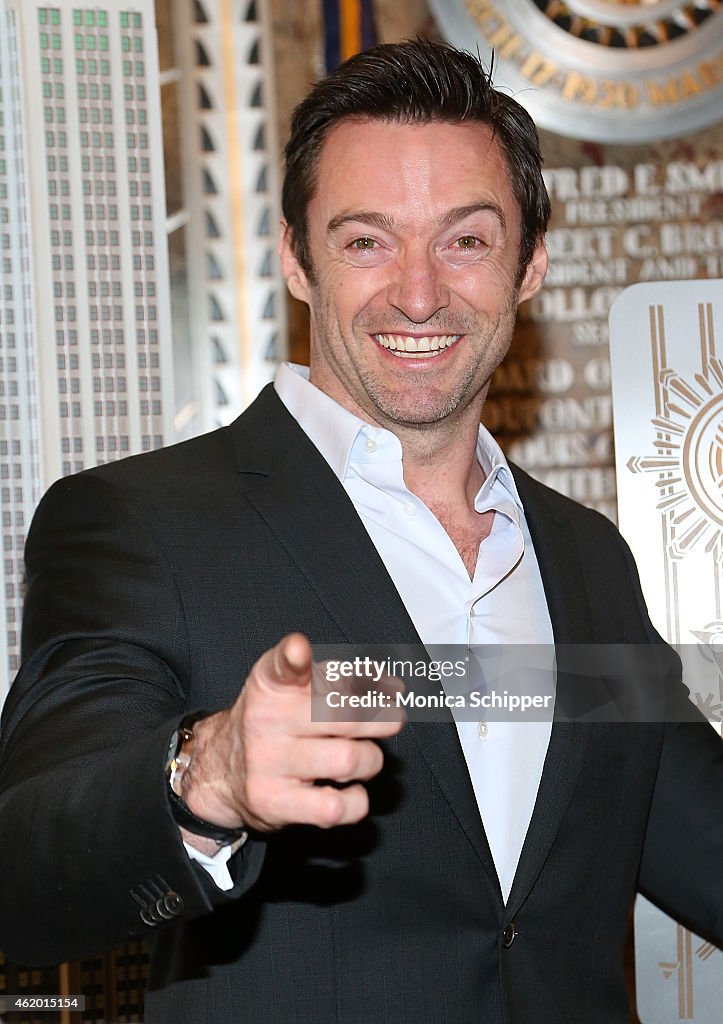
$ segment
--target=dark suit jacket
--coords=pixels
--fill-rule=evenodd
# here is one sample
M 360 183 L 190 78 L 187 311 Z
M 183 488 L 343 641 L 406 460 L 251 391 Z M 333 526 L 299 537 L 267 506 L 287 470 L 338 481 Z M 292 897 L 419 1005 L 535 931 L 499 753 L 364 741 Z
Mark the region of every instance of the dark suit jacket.
M 318 643 L 418 643 L 414 627 L 359 519 L 334 475 L 269 388 L 233 426 L 169 449 L 96 469 L 56 483 L 40 506 L 30 535 L 23 668 L 5 707 L 0 775 L 0 947 L 20 962 L 43 963 L 79 957 L 142 934 L 156 936 L 146 1021 L 222 1024 L 232 1021 L 367 1024 L 503 1024 L 613 1024 L 629 1020 L 621 960 L 629 908 L 636 887 L 716 941 L 723 939 L 721 745 L 708 725 L 554 724 L 537 802 L 510 897 L 505 906 L 453 723 L 408 725 L 386 748 L 385 770 L 370 786 L 372 813 L 360 825 L 327 831 L 299 827 L 248 842 L 234 861 L 235 889 L 223 894 L 186 856 L 168 807 L 163 767 L 170 736 L 184 711 L 222 708 L 234 700 L 252 663 L 287 632 L 298 629 Z M 656 643 L 629 552 L 610 523 L 517 473 L 516 478 L 532 531 L 557 643 Z M 674 661 L 658 647 L 669 700 L 679 700 Z

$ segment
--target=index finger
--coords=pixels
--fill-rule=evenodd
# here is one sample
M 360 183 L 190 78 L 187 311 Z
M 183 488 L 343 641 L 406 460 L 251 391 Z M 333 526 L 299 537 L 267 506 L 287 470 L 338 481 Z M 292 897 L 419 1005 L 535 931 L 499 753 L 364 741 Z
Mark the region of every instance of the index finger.
M 314 663 L 312 674 L 312 720 L 321 723 L 333 724 L 337 735 L 374 736 L 394 735 L 407 719 L 400 698 L 405 690 L 405 683 L 395 676 L 387 675 L 373 681 L 367 677 L 355 675 L 342 679 L 330 679 L 326 671 L 326 662 Z M 348 729 L 338 728 L 346 725 Z

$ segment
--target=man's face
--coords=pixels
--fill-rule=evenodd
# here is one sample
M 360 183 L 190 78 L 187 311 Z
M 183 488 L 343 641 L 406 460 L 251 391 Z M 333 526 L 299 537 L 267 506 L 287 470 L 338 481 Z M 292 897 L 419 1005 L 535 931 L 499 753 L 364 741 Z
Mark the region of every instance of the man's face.
M 520 213 L 509 184 L 506 162 L 488 127 L 477 123 L 412 125 L 369 120 L 341 122 L 331 130 L 320 155 L 315 194 L 307 210 L 309 249 L 316 277 L 311 282 L 295 259 L 288 230 L 281 241 L 282 264 L 292 294 L 309 305 L 311 320 L 310 359 L 312 382 L 357 416 L 388 428 L 432 424 L 483 404 L 491 375 L 510 346 L 518 302 L 538 292 L 546 269 L 546 251 L 539 245 L 520 287 L 516 287 L 520 242 Z

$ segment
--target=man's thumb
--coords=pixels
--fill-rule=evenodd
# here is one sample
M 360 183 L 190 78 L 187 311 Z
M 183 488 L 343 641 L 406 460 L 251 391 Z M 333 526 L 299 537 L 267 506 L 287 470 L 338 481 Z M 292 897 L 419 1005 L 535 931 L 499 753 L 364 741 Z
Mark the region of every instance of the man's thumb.
M 267 670 L 263 672 L 264 680 L 271 683 L 305 685 L 310 681 L 312 665 L 312 649 L 309 641 L 303 634 L 293 633 L 286 636 L 268 653 L 271 657 Z

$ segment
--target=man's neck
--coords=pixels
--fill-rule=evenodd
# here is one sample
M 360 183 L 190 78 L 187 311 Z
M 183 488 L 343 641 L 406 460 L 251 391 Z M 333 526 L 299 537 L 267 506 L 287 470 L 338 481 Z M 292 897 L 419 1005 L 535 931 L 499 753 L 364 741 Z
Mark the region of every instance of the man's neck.
M 479 425 L 479 419 L 470 418 L 467 423 L 458 423 L 455 430 L 451 431 L 448 424 L 412 431 L 403 428 L 393 430 L 402 444 L 404 481 L 407 487 L 430 507 L 443 503 L 454 510 L 471 509 L 476 495 L 484 479 L 483 471 L 478 462 L 476 453 Z
M 402 432 L 396 431 L 403 448 L 403 472 L 406 485 L 433 513 L 454 544 L 468 572 L 470 579 L 474 577 L 480 545 L 491 532 L 494 519 L 493 510 L 480 515 L 474 509 L 474 499 L 484 480 L 484 472 L 478 461 L 476 452 L 479 424 L 479 418 L 457 425 L 455 432 L 425 430 L 421 435 L 424 444 L 415 443 L 415 438 L 405 438 Z
M 456 514 L 473 511 L 474 498 L 484 479 L 476 454 L 481 413 L 487 390 L 486 386 L 467 404 L 435 422 L 409 423 L 390 418 L 377 407 L 357 402 L 332 374 L 320 371 L 312 362 L 309 381 L 349 412 L 373 426 L 388 430 L 397 437 L 402 447 L 403 471 L 406 486 L 431 508 L 444 505 Z

